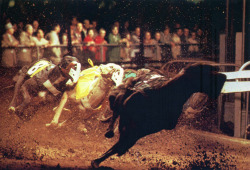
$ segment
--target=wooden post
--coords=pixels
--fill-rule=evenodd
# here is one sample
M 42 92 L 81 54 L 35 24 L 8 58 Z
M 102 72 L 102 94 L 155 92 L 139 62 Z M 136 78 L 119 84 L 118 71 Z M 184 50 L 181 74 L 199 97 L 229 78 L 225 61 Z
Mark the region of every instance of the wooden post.
M 219 55 L 219 63 L 225 63 L 226 61 L 226 35 L 224 34 L 220 34 L 220 41 L 219 46 L 220 46 L 219 50 L 220 48 Z M 217 116 L 218 122 L 218 129 L 222 128 L 221 127 L 222 116 L 224 113 L 223 114 L 224 109 L 223 100 L 222 101 L 223 97 L 223 93 L 222 95 L 221 93 L 218 99 L 217 111 L 218 117 Z M 221 71 L 225 71 L 225 67 L 223 67 L 222 66 Z
M 242 137 L 241 130 L 242 109 L 241 105 L 241 101 L 242 97 L 241 93 L 235 93 L 235 105 L 234 122 L 234 136 L 237 137 Z M 235 54 L 235 64 L 238 65 L 242 65 L 244 61 L 241 60 L 243 60 L 242 55 L 242 33 L 238 33 L 240 32 L 236 33 L 236 43 Z

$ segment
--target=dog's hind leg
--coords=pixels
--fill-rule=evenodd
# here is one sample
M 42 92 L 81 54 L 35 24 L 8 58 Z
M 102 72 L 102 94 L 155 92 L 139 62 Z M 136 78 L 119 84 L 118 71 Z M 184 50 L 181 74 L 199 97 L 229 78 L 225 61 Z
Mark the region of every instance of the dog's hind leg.
M 16 113 L 18 114 L 22 114 L 24 110 L 28 105 L 31 101 L 31 97 L 29 93 L 26 85 L 24 84 L 21 88 L 21 92 L 23 96 L 23 101 L 20 105 L 16 107 Z

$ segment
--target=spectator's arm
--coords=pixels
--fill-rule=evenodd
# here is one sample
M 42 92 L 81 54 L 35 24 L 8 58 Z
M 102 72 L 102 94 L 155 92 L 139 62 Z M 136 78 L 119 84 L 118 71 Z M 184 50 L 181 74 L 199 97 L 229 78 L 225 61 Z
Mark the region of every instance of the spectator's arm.
M 29 39 L 25 34 L 25 32 L 22 32 L 20 36 L 20 43 L 21 45 L 30 46 L 35 46 L 35 43 L 33 38 Z
M 1 42 L 1 47 L 7 47 L 12 46 L 12 43 L 8 40 L 8 36 L 6 35 L 7 34 L 3 35 L 3 38 Z
M 7 34 L 6 34 L 2 36 L 4 37 L 3 38 L 1 42 L 1 47 L 15 47 L 19 45 L 19 41 L 14 38 L 16 37 L 12 36 L 12 42 L 9 41 L 9 38 Z

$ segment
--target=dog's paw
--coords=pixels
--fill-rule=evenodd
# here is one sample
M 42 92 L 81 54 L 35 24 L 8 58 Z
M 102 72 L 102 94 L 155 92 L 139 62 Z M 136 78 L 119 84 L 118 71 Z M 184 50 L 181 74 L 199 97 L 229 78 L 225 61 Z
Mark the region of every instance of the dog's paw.
M 16 108 L 12 106 L 11 105 L 8 109 L 8 112 L 11 113 L 15 113 L 16 112 Z

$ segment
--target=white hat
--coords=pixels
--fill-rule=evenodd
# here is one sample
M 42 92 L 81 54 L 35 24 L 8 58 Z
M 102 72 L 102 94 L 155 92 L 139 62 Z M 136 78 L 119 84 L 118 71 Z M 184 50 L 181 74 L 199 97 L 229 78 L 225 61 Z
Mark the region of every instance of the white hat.
M 10 22 L 6 24 L 5 27 L 6 30 L 13 28 L 13 26 Z

